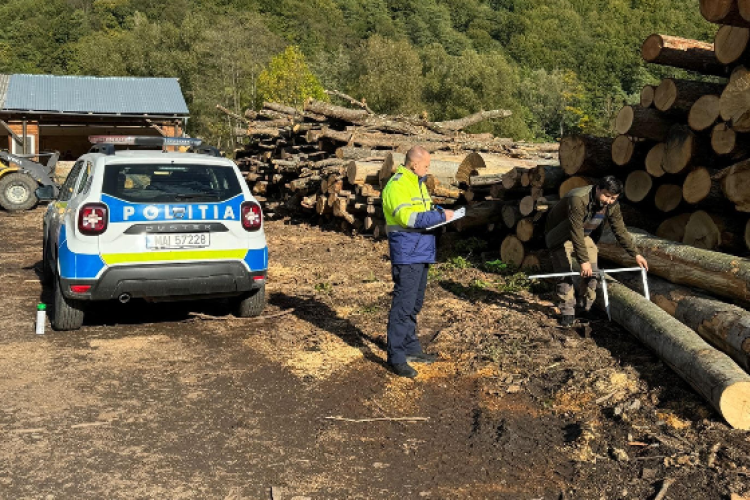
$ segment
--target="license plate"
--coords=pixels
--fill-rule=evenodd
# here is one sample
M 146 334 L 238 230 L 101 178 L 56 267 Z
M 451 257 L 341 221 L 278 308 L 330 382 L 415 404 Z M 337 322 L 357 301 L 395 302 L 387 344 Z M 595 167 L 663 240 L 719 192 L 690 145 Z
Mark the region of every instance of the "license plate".
M 146 248 L 153 249 L 169 249 L 192 248 L 202 248 L 210 246 L 210 233 L 175 233 L 171 234 L 158 234 L 146 235 Z

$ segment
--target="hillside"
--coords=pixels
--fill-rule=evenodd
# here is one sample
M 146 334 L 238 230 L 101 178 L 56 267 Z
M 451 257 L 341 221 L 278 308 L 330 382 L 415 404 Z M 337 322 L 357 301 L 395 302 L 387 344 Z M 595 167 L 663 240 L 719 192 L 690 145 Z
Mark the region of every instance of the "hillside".
M 4 27 L 0 32 L 0 73 L 35 73 L 179 77 L 192 113 L 190 132 L 216 141 L 229 139 L 229 126 L 213 107 L 218 103 L 238 111 L 257 106 L 271 90 L 257 82 L 273 57 L 290 45 L 299 46 L 307 65 L 322 86 L 365 98 L 375 111 L 391 113 L 428 113 L 433 120 L 451 119 L 480 109 L 511 108 L 515 116 L 499 123 L 478 125 L 474 131 L 525 139 L 548 140 L 573 131 L 605 134 L 612 115 L 624 101 L 633 100 L 643 84 L 657 82 L 665 70 L 644 66 L 638 53 L 642 40 L 651 32 L 677 33 L 687 37 L 711 41 L 716 30 L 699 15 L 698 0 L 671 2 L 664 0 L 474 0 L 271 0 L 165 0 L 156 4 L 147 0 L 8 0 L 0 6 Z

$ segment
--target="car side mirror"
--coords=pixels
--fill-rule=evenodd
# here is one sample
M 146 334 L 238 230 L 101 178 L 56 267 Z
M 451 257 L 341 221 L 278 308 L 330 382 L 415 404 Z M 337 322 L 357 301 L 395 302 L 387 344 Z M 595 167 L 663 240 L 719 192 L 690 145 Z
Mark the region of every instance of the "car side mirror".
M 56 199 L 56 191 L 54 186 L 50 185 L 40 186 L 35 190 L 35 194 L 38 199 L 42 201 L 50 201 Z

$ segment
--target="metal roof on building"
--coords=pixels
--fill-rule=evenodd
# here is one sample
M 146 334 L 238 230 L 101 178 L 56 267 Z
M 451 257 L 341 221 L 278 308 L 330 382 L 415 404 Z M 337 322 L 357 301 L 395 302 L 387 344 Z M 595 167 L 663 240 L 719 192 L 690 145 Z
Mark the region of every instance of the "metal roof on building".
M 4 75 L 0 74 L 0 109 L 3 109 L 4 103 L 6 98 L 7 92 L 10 76 L 8 75 Z
M 25 75 L 0 75 L 0 111 L 22 111 L 44 113 L 104 114 L 178 116 L 190 115 L 178 81 L 174 78 L 97 77 L 80 76 Z M 3 101 L 3 77 L 8 79 L 4 102 Z

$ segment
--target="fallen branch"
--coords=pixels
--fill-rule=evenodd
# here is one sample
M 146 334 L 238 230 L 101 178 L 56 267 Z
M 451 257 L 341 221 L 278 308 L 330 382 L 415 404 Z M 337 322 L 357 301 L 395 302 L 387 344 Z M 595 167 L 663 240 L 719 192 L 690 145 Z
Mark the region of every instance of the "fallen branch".
M 375 113 L 372 111 L 364 100 L 360 101 L 348 95 L 336 90 L 325 90 L 325 94 L 336 96 L 341 98 L 349 102 L 354 105 L 362 108 L 366 110 L 370 115 Z
M 668 478 L 663 480 L 662 486 L 659 492 L 654 499 L 655 500 L 662 500 L 665 498 L 667 491 L 671 485 L 675 482 L 675 478 Z
M 289 314 L 296 310 L 292 308 L 277 313 L 268 315 L 244 318 L 239 318 L 231 315 L 223 316 L 217 316 L 200 313 L 190 313 L 191 317 L 190 319 L 198 319 L 208 321 L 245 321 L 249 320 L 260 321 L 275 318 Z
M 244 123 L 249 123 L 249 120 L 237 114 L 222 106 L 218 104 L 217 103 L 216 108 L 224 113 L 229 116 L 236 119 L 237 120 Z
M 330 416 L 328 417 L 324 417 L 324 419 L 328 420 L 348 422 L 361 423 L 380 421 L 409 422 L 422 422 L 430 420 L 428 417 L 378 417 L 359 419 L 352 419 L 339 416 Z

